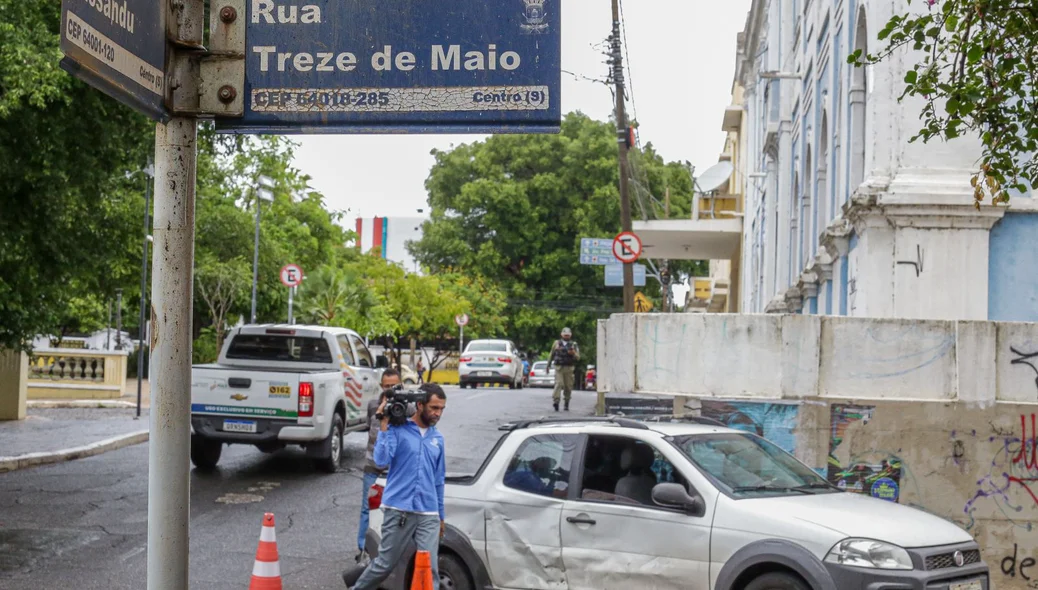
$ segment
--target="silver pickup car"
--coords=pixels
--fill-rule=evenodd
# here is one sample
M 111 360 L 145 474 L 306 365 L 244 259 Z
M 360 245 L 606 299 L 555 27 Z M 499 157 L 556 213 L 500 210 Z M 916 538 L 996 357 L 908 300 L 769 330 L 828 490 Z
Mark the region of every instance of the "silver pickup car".
M 913 508 L 859 494 L 842 491 L 779 447 L 756 435 L 726 428 L 702 418 L 649 422 L 618 418 L 533 421 L 510 425 L 475 475 L 448 478 L 445 493 L 447 531 L 439 553 L 441 589 L 595 590 L 644 589 L 703 590 L 989 590 L 989 572 L 972 537 L 955 524 Z M 372 511 L 366 546 L 371 555 L 377 554 L 382 518 L 381 510 Z M 395 590 L 408 588 L 412 560 L 402 563 L 383 587 Z

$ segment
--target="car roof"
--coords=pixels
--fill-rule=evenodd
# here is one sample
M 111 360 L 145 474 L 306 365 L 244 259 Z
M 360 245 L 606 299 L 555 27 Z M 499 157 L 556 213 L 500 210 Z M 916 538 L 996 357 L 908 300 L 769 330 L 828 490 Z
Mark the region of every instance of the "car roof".
M 652 416 L 647 420 L 637 420 L 630 418 L 617 417 L 560 419 L 545 419 L 522 422 L 514 429 L 502 426 L 503 430 L 521 430 L 537 433 L 585 433 L 589 434 L 650 433 L 659 437 L 725 433 L 745 434 L 745 432 L 719 425 L 699 423 L 695 422 L 696 418 L 683 419 L 666 417 L 669 421 L 655 421 Z
M 356 334 L 356 332 L 347 328 L 315 325 L 294 324 L 280 323 L 272 323 L 268 324 L 247 324 L 238 328 L 240 334 L 265 334 L 267 330 L 289 330 L 294 331 L 302 336 L 315 336 L 320 333 L 337 334 Z

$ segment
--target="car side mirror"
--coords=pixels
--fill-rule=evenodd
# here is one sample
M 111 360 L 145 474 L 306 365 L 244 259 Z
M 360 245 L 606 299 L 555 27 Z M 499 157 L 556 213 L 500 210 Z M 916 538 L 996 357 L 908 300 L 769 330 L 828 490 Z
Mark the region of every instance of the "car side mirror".
M 682 510 L 691 515 L 696 515 L 700 512 L 701 506 L 699 499 L 690 495 L 682 485 L 675 483 L 659 483 L 652 490 L 652 500 L 661 506 Z
M 388 368 L 390 365 L 388 358 L 384 355 L 379 355 L 375 358 L 376 368 Z

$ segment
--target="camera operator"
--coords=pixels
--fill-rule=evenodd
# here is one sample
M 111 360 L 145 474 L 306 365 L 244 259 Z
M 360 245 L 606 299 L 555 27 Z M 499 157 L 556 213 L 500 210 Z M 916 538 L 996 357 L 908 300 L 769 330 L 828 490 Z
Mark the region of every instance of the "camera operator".
M 560 394 L 564 392 L 565 411 L 569 411 L 569 407 L 574 383 L 574 375 L 576 362 L 580 359 L 579 347 L 576 342 L 572 340 L 572 331 L 566 326 L 561 333 L 561 340 L 556 340 L 551 351 L 550 361 L 555 367 L 555 384 L 553 394 L 553 403 L 555 412 L 559 410 Z
M 382 391 L 378 399 L 371 400 L 368 405 L 367 412 L 369 427 L 363 480 L 361 512 L 357 541 L 358 545 L 358 553 L 355 560 L 358 564 L 366 563 L 368 559 L 365 549 L 365 539 L 369 524 L 369 512 L 368 493 L 379 477 L 386 475 L 386 469 L 379 468 L 374 462 L 374 450 L 378 434 L 380 430 L 380 422 L 375 416 L 380 406 L 385 400 L 386 392 L 402 382 L 400 374 L 396 369 L 388 368 L 382 374 L 380 384 Z
M 375 590 L 390 574 L 402 557 L 408 541 L 413 539 L 418 551 L 429 551 L 434 590 L 439 588 L 438 563 L 439 541 L 445 531 L 444 512 L 445 455 L 444 437 L 435 427 L 446 406 L 446 393 L 437 384 L 424 384 L 418 388 L 424 395 L 417 400 L 414 416 L 391 424 L 391 414 L 400 418 L 386 402 L 400 403 L 386 396 L 380 404 L 376 416 L 380 422 L 373 458 L 377 466 L 389 468 L 387 484 L 383 494 L 382 506 L 385 513 L 378 556 L 370 562 L 355 584 L 352 590 Z

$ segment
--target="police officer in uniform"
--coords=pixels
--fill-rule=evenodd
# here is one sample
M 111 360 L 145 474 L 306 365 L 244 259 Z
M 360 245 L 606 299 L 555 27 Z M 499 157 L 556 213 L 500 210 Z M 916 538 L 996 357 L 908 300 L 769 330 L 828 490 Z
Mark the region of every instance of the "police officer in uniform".
M 555 368 L 555 384 L 553 394 L 553 404 L 555 411 L 559 410 L 560 395 L 564 392 L 564 409 L 568 411 L 574 383 L 575 366 L 580 357 L 579 347 L 576 342 L 572 340 L 572 334 L 570 328 L 566 327 L 561 331 L 561 340 L 556 340 L 552 347 L 550 359 L 552 364 Z

